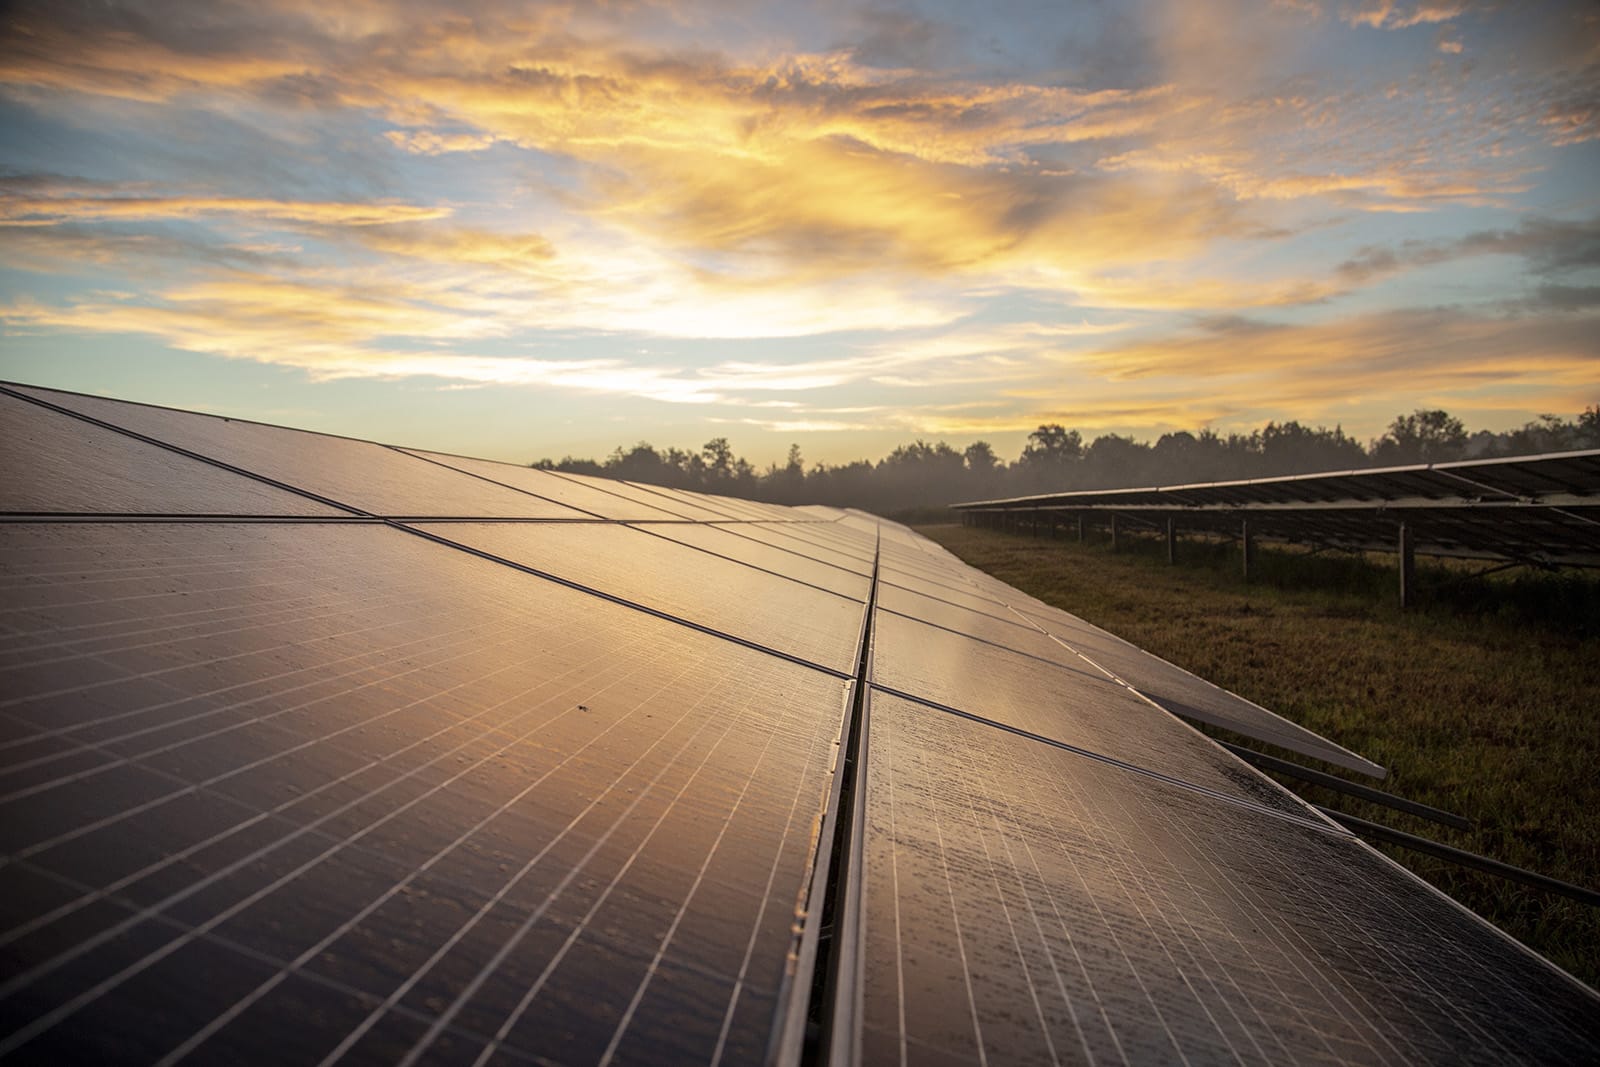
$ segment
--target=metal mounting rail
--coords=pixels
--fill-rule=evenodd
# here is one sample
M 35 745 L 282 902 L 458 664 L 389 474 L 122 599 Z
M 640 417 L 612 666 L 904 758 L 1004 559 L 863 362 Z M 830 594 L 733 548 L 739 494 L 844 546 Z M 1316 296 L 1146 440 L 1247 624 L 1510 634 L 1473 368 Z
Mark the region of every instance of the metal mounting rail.
M 1357 783 L 1320 771 L 1234 744 L 1218 740 L 1218 744 L 1248 762 L 1260 768 L 1327 788 L 1461 830 L 1472 830 L 1473 823 L 1462 816 Z
M 1398 830 L 1318 805 L 1317 810 L 1360 836 L 1369 837 L 1542 889 L 1574 899 L 1591 906 L 1600 907 L 1600 893 L 1589 889 Z
M 808 1067 L 817 1063 L 856 1063 L 861 956 L 856 949 L 860 937 L 865 804 L 861 800 L 867 721 L 870 703 L 873 629 L 882 540 L 875 548 L 871 585 L 863 619 L 858 659 L 848 709 L 841 731 L 835 776 L 819 836 L 818 851 L 803 909 L 803 924 L 781 1022 L 767 1058 L 778 1067 Z

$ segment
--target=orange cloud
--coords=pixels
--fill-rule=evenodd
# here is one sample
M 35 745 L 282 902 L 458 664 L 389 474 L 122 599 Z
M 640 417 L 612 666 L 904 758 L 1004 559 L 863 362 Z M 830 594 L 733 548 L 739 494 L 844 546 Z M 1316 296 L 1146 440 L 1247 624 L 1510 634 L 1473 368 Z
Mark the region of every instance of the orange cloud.
M 370 226 L 448 218 L 451 208 L 387 202 L 340 202 L 290 201 L 252 198 L 125 196 L 42 196 L 0 195 L 0 226 L 46 226 L 68 222 L 173 219 L 221 215 L 280 223 L 346 226 Z

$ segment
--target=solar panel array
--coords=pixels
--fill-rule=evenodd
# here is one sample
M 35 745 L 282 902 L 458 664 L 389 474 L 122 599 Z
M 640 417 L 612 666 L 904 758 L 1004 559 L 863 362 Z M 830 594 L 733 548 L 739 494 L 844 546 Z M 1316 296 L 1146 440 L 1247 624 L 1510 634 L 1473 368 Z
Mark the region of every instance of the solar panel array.
M 792 509 L 431 453 L 14 385 L 0 394 L 0 582 L 0 954 L 0 1055 L 27 1061 L 176 1061 L 562 1063 L 1306 1061 L 1591 1061 L 1600 1053 L 1600 997 L 1428 888 L 1157 706 L 1131 675 L 1225 706 L 1230 696 L 962 565 L 903 527 L 828 508 Z
M 954 507 L 980 521 L 1043 520 L 1112 515 L 1158 527 L 1173 518 L 1185 529 L 1237 534 L 1245 518 L 1256 535 L 1309 544 L 1358 549 L 1395 550 L 1397 525 L 1406 524 L 1414 551 L 1432 555 L 1569 566 L 1600 566 L 1600 449 L 1538 455 L 1188 485 L 1066 492 L 959 504 Z

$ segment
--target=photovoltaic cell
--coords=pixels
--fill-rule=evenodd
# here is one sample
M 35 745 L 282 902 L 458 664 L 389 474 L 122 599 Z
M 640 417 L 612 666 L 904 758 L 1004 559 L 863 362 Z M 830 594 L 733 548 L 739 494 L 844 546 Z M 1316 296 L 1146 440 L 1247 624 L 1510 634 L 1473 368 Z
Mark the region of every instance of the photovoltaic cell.
M 57 1062 L 188 1052 L 225 1059 L 268 1047 L 313 1060 L 342 1049 L 358 1060 L 493 1053 L 509 1062 L 659 1056 L 751 1062 L 766 1049 L 847 691 L 842 680 L 380 526 L 0 525 L 3 608 L 0 803 L 8 883 L 25 891 L 4 899 L 0 1050 Z
M 418 529 L 591 588 L 842 672 L 854 667 L 863 608 L 862 603 L 626 527 L 556 524 L 451 523 L 418 525 Z
M 378 444 L 249 422 L 28 387 L 20 391 L 160 441 L 373 514 L 400 516 L 462 516 L 584 518 L 579 511 L 442 467 Z
M 347 514 L 291 492 L 259 482 L 17 398 L 0 395 L 0 511 L 15 513 L 122 513 L 334 516 Z
M 1061 750 L 889 698 L 874 698 L 867 745 L 865 925 L 861 1057 L 863 1063 L 1249 1062 L 1254 1063 L 1581 1063 L 1600 1057 L 1600 1016 L 1594 996 L 1342 832 L 1226 806 Z

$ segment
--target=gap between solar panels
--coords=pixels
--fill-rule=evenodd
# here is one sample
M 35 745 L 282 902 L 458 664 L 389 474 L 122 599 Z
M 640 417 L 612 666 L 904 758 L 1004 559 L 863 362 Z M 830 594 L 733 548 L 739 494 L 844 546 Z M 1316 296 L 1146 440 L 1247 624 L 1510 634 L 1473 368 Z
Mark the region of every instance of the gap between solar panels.
M 865 806 L 860 801 L 860 784 L 871 692 L 873 625 L 881 555 L 881 534 L 875 542 L 872 578 L 862 629 L 849 713 L 842 726 L 834 778 L 818 840 L 818 850 L 804 905 L 804 920 L 787 995 L 780 998 L 784 1012 L 767 1059 L 779 1067 L 795 1067 L 830 1062 L 853 1062 L 848 1050 L 859 1029 L 856 1007 L 859 1003 L 861 954 L 853 948 L 860 936 Z

